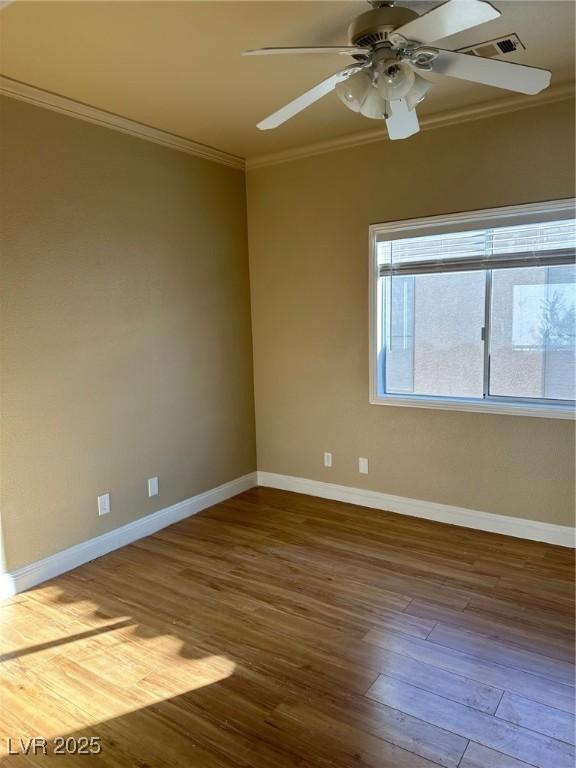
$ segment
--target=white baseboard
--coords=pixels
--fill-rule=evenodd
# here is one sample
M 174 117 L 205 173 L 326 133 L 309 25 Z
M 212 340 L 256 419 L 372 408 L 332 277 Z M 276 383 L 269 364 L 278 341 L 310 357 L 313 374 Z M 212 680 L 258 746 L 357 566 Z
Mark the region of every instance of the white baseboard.
M 0 574 L 0 599 L 12 596 L 77 567 L 87 562 L 156 532 L 255 486 L 258 473 L 253 472 L 151 514 L 50 556 L 10 572 Z
M 372 508 L 500 534 L 573 548 L 575 547 L 575 528 L 512 517 L 410 498 L 302 478 L 260 471 L 257 472 L 258 485 L 341 501 Z
M 241 477 L 67 549 L 41 560 L 0 575 L 0 599 L 10 597 L 164 528 L 258 485 L 351 503 L 357 505 L 520 538 L 575 548 L 575 528 L 473 510 L 367 490 L 267 472 L 258 471 Z

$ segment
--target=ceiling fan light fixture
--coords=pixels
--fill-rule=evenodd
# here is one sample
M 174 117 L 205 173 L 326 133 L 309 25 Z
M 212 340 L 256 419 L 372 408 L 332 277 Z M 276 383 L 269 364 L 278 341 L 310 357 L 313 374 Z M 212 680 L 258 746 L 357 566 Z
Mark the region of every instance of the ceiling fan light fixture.
M 274 129 L 334 91 L 346 107 L 369 118 L 386 118 L 386 125 L 390 139 L 404 139 L 417 133 L 419 129 L 416 107 L 425 97 L 432 85 L 426 78 L 425 72 L 529 95 L 537 94 L 550 85 L 551 73 L 547 70 L 479 55 L 471 55 L 463 50 L 454 51 L 436 47 L 438 42 L 497 19 L 502 14 L 487 0 L 446 0 L 425 13 L 394 5 L 393 0 L 369 0 L 373 8 L 355 19 L 349 27 L 349 45 L 265 48 L 248 51 L 246 55 L 309 54 L 342 54 L 352 57 L 355 62 L 321 81 L 258 123 L 259 130 Z
M 346 78 L 335 87 L 335 91 L 339 99 L 350 109 L 355 112 L 359 112 L 370 90 L 373 88 L 371 75 L 366 71 L 362 70 Z

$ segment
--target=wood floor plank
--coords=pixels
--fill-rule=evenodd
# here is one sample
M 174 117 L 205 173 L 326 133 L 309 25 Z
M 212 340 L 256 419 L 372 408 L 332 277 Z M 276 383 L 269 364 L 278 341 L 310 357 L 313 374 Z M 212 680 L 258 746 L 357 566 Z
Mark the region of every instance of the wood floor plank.
M 477 613 L 488 618 L 493 617 L 501 617 L 516 618 L 520 621 L 543 627 L 546 632 L 557 628 L 565 635 L 569 635 L 571 639 L 569 645 L 574 642 L 574 613 L 570 606 L 566 609 L 558 610 L 558 607 L 548 604 L 544 606 L 529 605 L 510 600 L 478 595 L 471 597 L 464 609 L 468 611 Z
M 513 691 L 539 702 L 571 712 L 575 711 L 574 689 L 570 686 L 517 669 L 481 659 L 465 653 L 427 641 L 421 641 L 381 630 L 372 630 L 364 637 L 364 641 L 395 653 L 399 653 L 483 683 Z
M 547 588 L 547 578 L 535 577 L 522 579 L 501 578 L 491 592 L 494 597 L 501 598 L 527 606 L 534 605 L 538 608 L 546 608 L 552 606 L 558 610 L 562 610 L 574 614 L 574 595 L 572 586 L 562 581 L 559 588 Z
M 475 743 L 470 741 L 461 762 L 459 768 L 532 768 L 532 765 L 517 759 Z
M 499 589 L 502 591 L 509 590 L 515 593 L 522 593 L 532 596 L 536 595 L 541 596 L 548 600 L 572 604 L 574 597 L 574 586 L 573 582 L 561 579 L 556 579 L 553 571 L 548 571 L 544 579 L 526 572 L 518 572 L 504 576 L 499 583 Z
M 415 597 L 420 597 L 444 605 L 455 608 L 465 608 L 474 594 L 463 589 L 441 585 L 435 580 L 430 580 L 423 576 L 401 576 L 393 569 L 385 568 L 378 560 L 373 561 L 368 557 L 354 557 L 343 549 L 332 552 L 328 555 L 324 552 L 302 547 L 290 547 L 275 551 L 287 559 L 302 563 L 305 569 L 309 568 L 308 563 L 311 559 L 319 563 L 327 573 L 333 572 L 345 574 L 347 567 L 363 572 L 366 580 L 377 578 L 380 586 L 397 596 L 403 596 L 406 600 L 404 607 Z
M 428 641 L 468 653 L 479 658 L 491 661 L 496 661 L 509 667 L 518 669 L 569 685 L 574 686 L 574 665 L 569 663 L 524 650 L 511 643 L 506 643 L 481 636 L 476 633 L 438 623 L 428 637 Z
M 372 768 L 431 768 L 439 765 L 384 740 L 341 722 L 325 716 L 322 712 L 303 705 L 292 705 L 284 704 L 279 707 L 267 721 L 281 732 L 289 741 L 296 742 L 304 757 L 312 752 L 318 751 L 336 758 L 335 765 L 342 766 L 368 766 Z
M 517 695 L 506 692 L 496 712 L 496 716 L 505 720 L 565 742 L 575 744 L 575 719 L 573 715 L 551 707 L 546 706 Z
M 400 654 L 389 653 L 381 666 L 385 668 L 385 674 L 396 679 L 411 683 L 417 687 L 463 704 L 474 709 L 490 714 L 495 713 L 502 697 L 504 690 L 482 684 L 457 674 L 416 660 Z
M 364 697 L 353 700 L 336 695 L 317 699 L 306 699 L 305 707 L 312 707 L 324 717 L 337 724 L 338 729 L 343 725 L 349 726 L 377 737 L 440 765 L 450 768 L 458 765 L 467 743 L 466 739 L 423 721 Z M 290 705 L 295 708 L 302 708 L 303 701 L 291 697 L 284 702 L 284 707 Z M 304 722 L 308 719 L 305 715 Z
M 570 745 L 536 733 L 475 710 L 389 677 L 381 675 L 369 691 L 367 695 L 389 706 L 486 746 L 522 760 L 527 761 L 540 768 L 573 768 L 575 756 L 574 750 Z
M 498 640 L 511 643 L 518 647 L 560 660 L 572 663 L 573 658 L 571 633 L 556 629 L 548 631 L 541 624 L 536 626 L 532 623 L 513 616 L 487 617 L 466 609 L 459 611 L 415 598 L 405 610 L 407 614 L 443 624 L 462 628 Z

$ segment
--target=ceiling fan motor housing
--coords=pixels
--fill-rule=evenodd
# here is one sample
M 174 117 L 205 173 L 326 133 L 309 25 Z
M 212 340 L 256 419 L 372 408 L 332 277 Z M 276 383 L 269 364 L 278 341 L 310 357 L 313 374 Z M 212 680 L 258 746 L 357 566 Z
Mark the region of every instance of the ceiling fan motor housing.
M 351 24 L 348 31 L 350 44 L 364 47 L 373 46 L 387 41 L 391 33 L 396 29 L 413 20 L 420 15 L 413 10 L 405 7 L 391 6 L 377 7 L 357 17 Z

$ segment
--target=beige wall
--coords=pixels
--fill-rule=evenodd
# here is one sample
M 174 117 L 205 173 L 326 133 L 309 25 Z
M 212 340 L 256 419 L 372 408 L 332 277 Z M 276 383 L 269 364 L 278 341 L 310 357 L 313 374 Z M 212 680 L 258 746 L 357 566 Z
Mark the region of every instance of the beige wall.
M 256 469 L 244 173 L 13 100 L 1 100 L 2 169 L 2 398 L 1 513 L 7 569 L 12 570 Z M 248 176 L 252 305 L 257 411 L 258 463 L 261 469 L 560 524 L 572 524 L 574 495 L 574 425 L 565 421 L 368 405 L 367 230 L 369 223 L 571 196 L 574 192 L 573 105 L 564 103 L 424 133 L 408 141 L 377 143 L 250 172 Z M 113 514 L 98 518 L 95 496 L 110 490 Z M 146 477 L 160 476 L 160 496 L 147 499 Z M 357 474 L 357 456 L 370 457 L 370 475 Z M 321 466 L 325 449 L 334 452 L 334 469 Z
M 42 109 L 5 98 L 0 105 L 3 146 L 2 195 L 3 369 L 2 392 L 2 520 L 7 566 L 10 570 L 51 554 L 255 469 L 251 343 L 244 173 Z M 112 514 L 98 518 L 96 495 L 111 491 Z M 160 476 L 160 496 L 147 499 L 146 478 Z
M 258 469 L 316 479 L 501 514 L 567 525 L 574 523 L 574 424 L 568 421 L 370 405 L 368 401 L 368 225 L 372 223 L 567 197 L 574 195 L 573 103 L 566 102 L 426 132 L 403 142 L 381 142 L 248 172 L 249 237 L 254 347 Z M 358 475 L 357 456 L 370 458 L 370 475 Z M 322 451 L 334 452 L 334 468 L 322 467 Z

